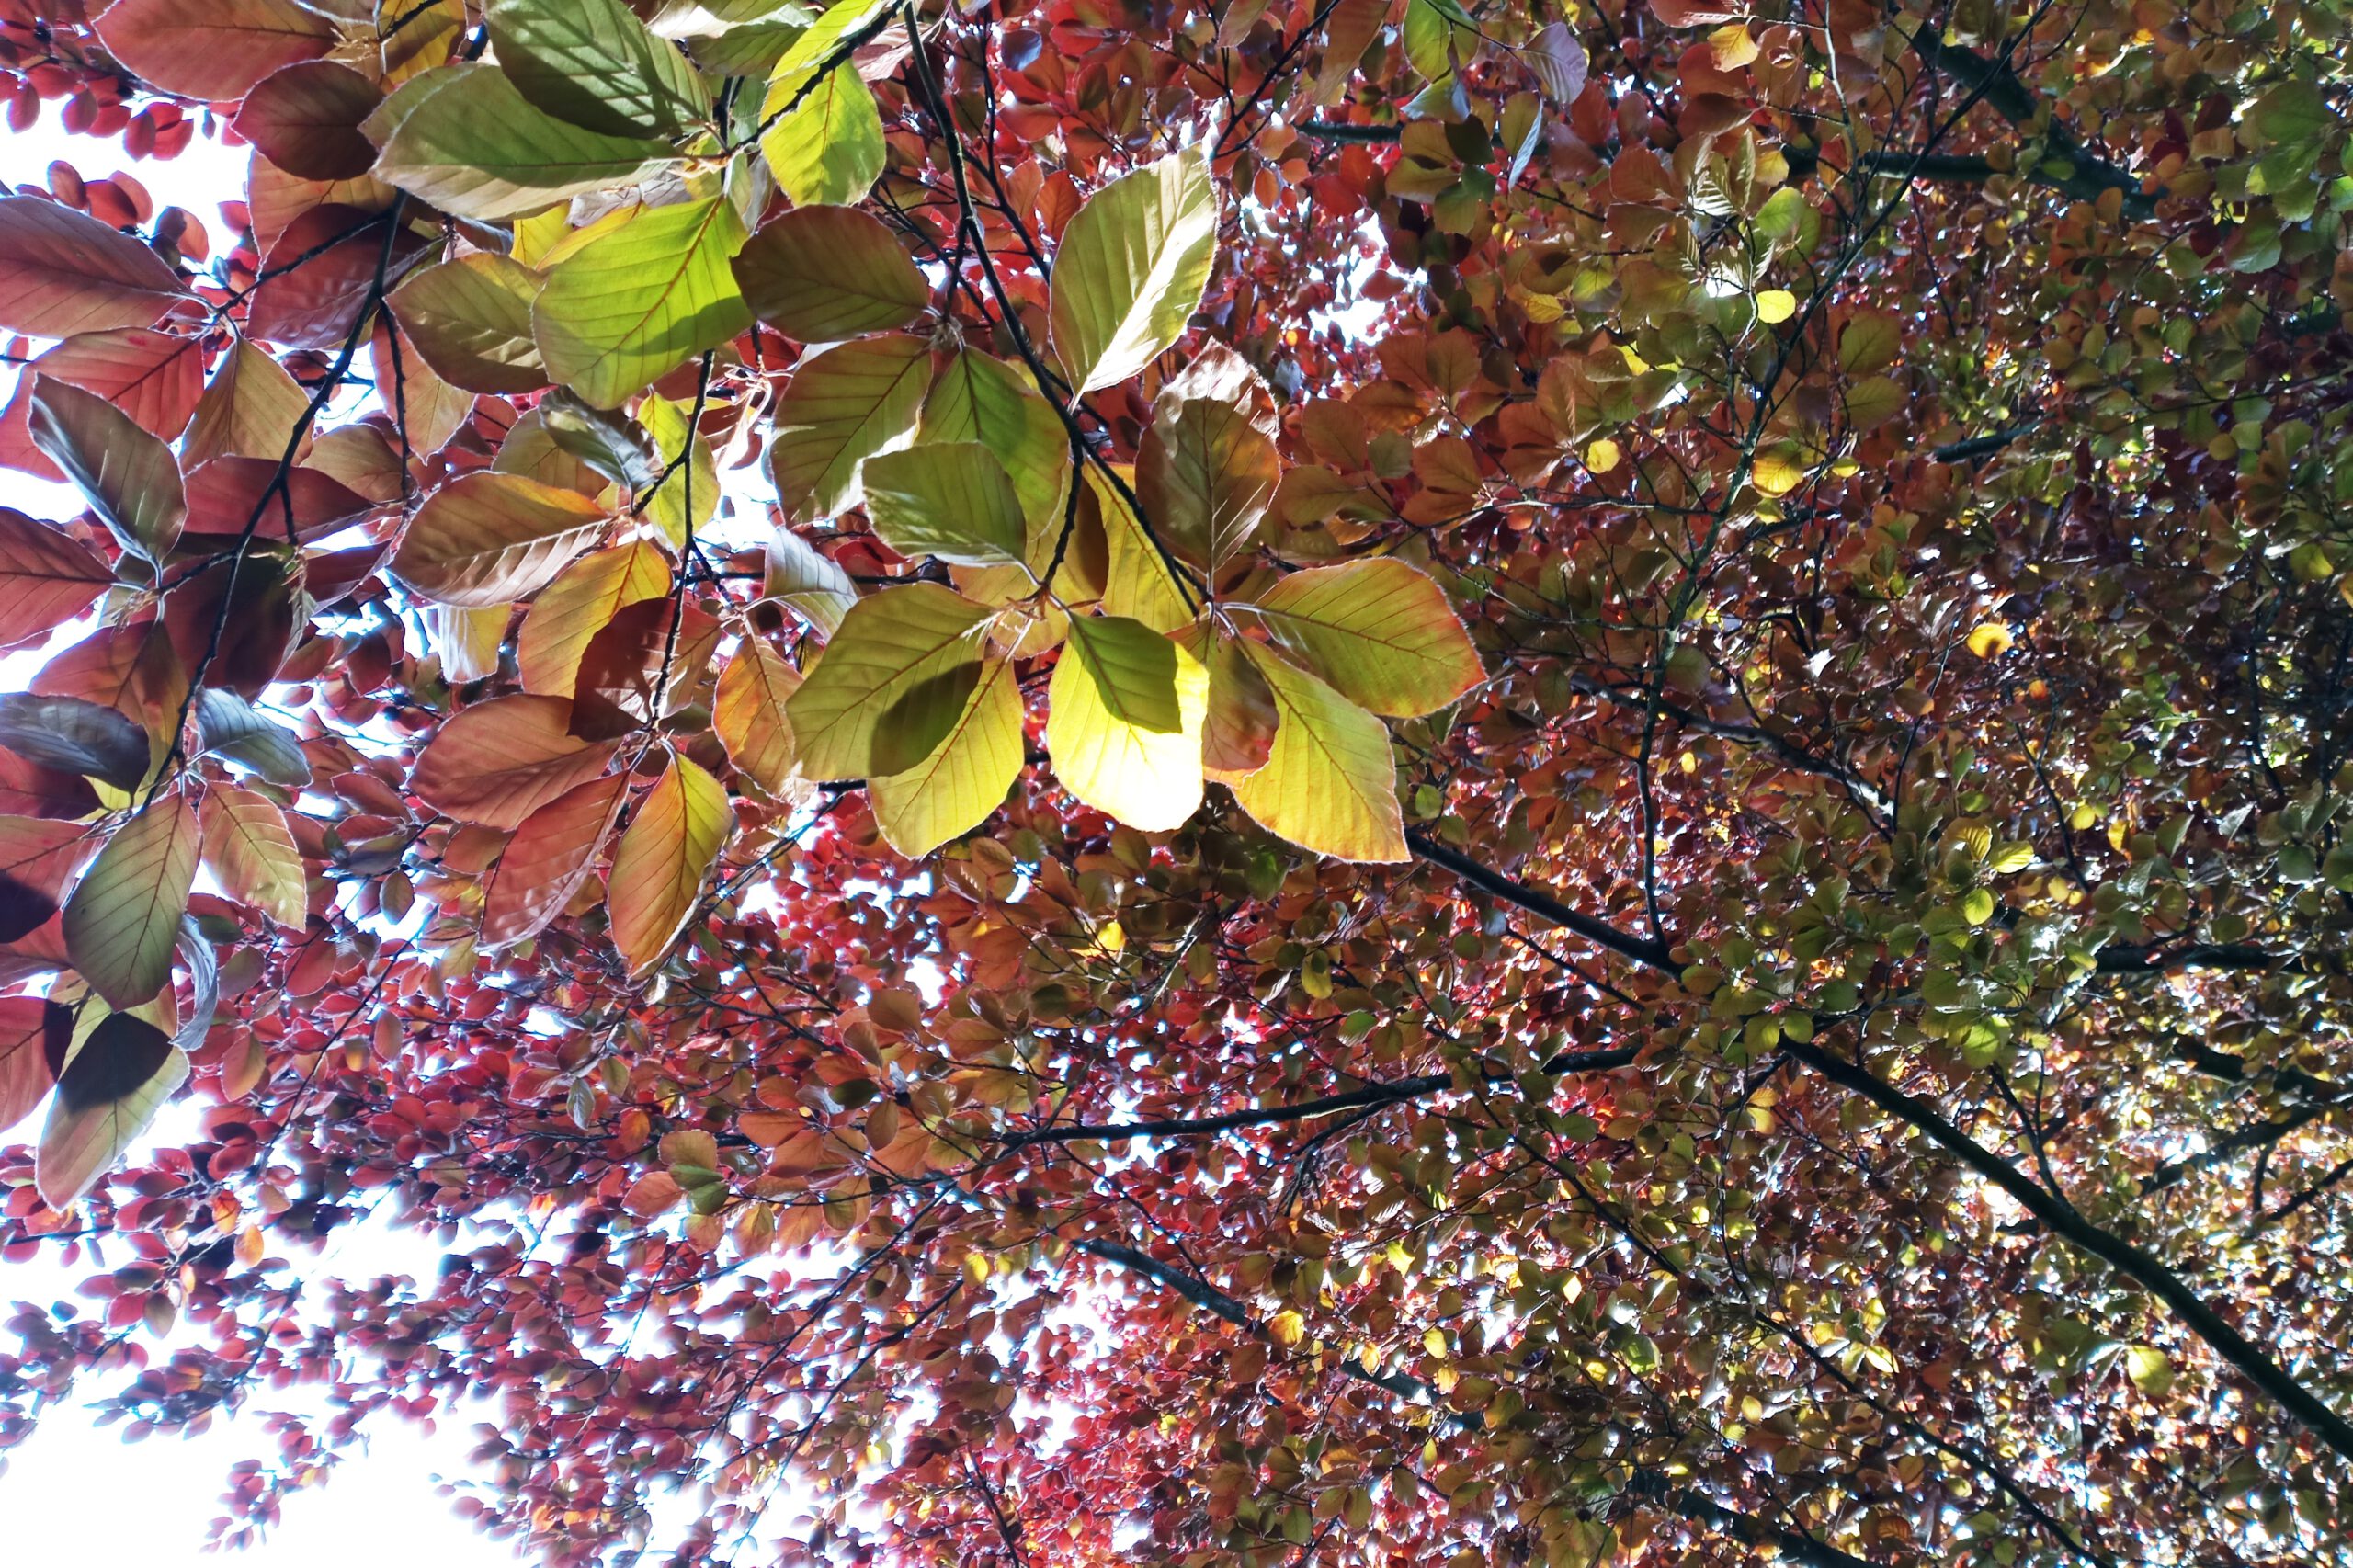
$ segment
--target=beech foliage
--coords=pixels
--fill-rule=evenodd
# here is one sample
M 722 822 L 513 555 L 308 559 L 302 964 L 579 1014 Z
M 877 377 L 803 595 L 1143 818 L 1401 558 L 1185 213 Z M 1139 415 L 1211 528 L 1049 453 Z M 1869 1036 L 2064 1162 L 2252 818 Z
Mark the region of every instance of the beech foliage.
M 0 697 L 0 1259 L 67 1266 L 81 1290 L 0 1323 L 0 1449 L 91 1414 L 137 1437 L 243 1423 L 220 1539 L 247 1541 L 390 1421 L 473 1426 L 457 1506 L 552 1564 L 1371 1565 L 2311 1563 L 2353 1557 L 2353 412 L 2346 6 L 1813 0 L 0 0 L 7 119 L 117 140 L 143 172 L 0 192 L 1 461 L 79 500 L 0 515 L 0 633 L 22 687 Z M 249 148 L 246 188 L 200 212 L 170 163 L 201 134 Z M 335 1245 L 351 1230 L 404 1233 L 439 1266 L 377 1278 Z

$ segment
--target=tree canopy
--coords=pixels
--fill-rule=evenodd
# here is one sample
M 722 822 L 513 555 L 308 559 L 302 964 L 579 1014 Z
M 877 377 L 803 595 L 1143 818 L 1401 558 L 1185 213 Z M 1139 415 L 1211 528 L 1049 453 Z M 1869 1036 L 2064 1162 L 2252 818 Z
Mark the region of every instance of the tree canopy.
M 8 117 L 114 139 L 153 171 L 0 195 L 0 324 L 16 373 L 0 460 L 80 494 L 54 517 L 0 508 L 0 640 L 31 674 L 0 702 L 0 1258 L 71 1266 L 78 1298 L 17 1305 L 0 1327 L 0 1448 L 91 1412 L 140 1438 L 241 1416 L 265 1445 L 230 1476 L 221 1538 L 244 1541 L 393 1420 L 478 1428 L 458 1506 L 552 1564 L 1597 1565 L 2278 1564 L 2353 1560 L 2353 32 L 2344 3 L 1584 0 L 0 0 Z M 251 145 L 249 185 L 212 215 L 156 202 L 197 134 Z M 333 1257 L 358 1227 L 415 1233 L 439 1268 L 379 1278 Z

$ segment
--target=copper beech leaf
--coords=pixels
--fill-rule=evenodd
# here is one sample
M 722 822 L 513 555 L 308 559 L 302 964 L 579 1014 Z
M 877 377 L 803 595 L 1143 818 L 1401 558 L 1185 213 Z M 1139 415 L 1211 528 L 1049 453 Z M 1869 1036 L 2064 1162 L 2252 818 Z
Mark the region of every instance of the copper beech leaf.
M 174 269 L 149 246 L 83 212 L 41 197 L 0 196 L 0 328 L 55 338 L 109 328 L 149 328 L 188 292 Z
M 733 271 L 750 312 L 791 337 L 806 342 L 833 342 L 905 325 L 923 312 L 931 289 L 906 252 L 879 220 L 857 209 L 841 206 L 801 206 L 782 214 L 749 238 L 732 261 Z
M 936 584 L 916 584 L 871 595 L 853 607 L 787 707 L 804 769 L 814 779 L 849 779 L 905 771 L 930 755 L 961 713 L 980 674 L 980 632 L 993 612 Z
M 879 827 L 891 846 L 904 856 L 917 858 L 981 825 L 1003 801 L 1024 765 L 1023 707 L 1013 661 L 1001 657 L 984 658 L 976 684 L 946 734 L 920 762 L 905 771 L 870 779 L 870 793 Z
M 1134 485 L 1144 512 L 1174 551 L 1190 564 L 1215 573 L 1253 545 L 1282 471 L 1273 441 L 1237 405 L 1201 399 L 1182 400 L 1170 418 L 1156 421 L 1139 446 Z
M 709 94 L 692 64 L 674 45 L 654 36 L 620 0 L 490 0 L 483 12 L 497 64 L 527 101 L 561 120 L 614 136 L 667 137 L 680 133 L 709 114 Z
M 633 977 L 647 972 L 661 961 L 688 921 L 732 826 L 733 818 L 722 786 L 690 759 L 674 756 L 665 772 L 640 803 L 617 848 L 607 885 L 612 936 Z
M 1350 700 L 1379 713 L 1400 717 L 1422 716 L 1457 699 L 1485 676 L 1478 653 L 1439 586 L 1421 571 L 1392 558 L 1372 558 L 1292 573 L 1259 594 L 1252 609 L 1273 638 Z
M 41 1198 L 53 1209 L 65 1209 L 84 1194 L 125 1153 L 153 1119 L 165 1102 L 188 1075 L 188 1059 L 155 1024 L 123 1011 L 105 1017 L 80 1043 L 58 1077 L 51 1111 L 36 1151 L 35 1180 Z
M 781 526 L 771 528 L 766 544 L 763 594 L 789 607 L 825 636 L 834 633 L 859 597 L 854 580 L 837 563 L 788 528 Z
M 281 927 L 301 931 L 306 920 L 308 897 L 304 865 L 280 806 L 256 791 L 217 783 L 210 788 L 200 809 L 201 864 L 230 897 L 255 909 Z
M 782 795 L 794 773 L 798 757 L 786 705 L 801 685 L 801 678 L 767 640 L 754 634 L 741 642 L 718 682 L 712 722 L 734 767 L 771 796 Z
M 752 320 L 728 265 L 746 237 L 742 222 L 729 199 L 714 197 L 709 200 L 642 210 L 553 266 L 532 307 L 533 336 L 550 375 L 596 408 L 612 409 L 665 372 L 745 331 Z
M 369 122 L 380 148 L 374 176 L 458 215 L 481 220 L 510 218 L 576 196 L 643 179 L 675 160 L 669 142 L 651 138 L 612 136 L 555 119 L 529 103 L 495 64 L 464 63 L 426 72 L 401 85 Z
M 575 493 L 510 473 L 479 472 L 462 476 L 433 493 L 411 521 L 390 563 L 392 571 L 420 596 L 442 604 L 472 608 L 505 605 L 536 593 L 605 532 L 610 521 L 602 507 Z
M 206 101 L 238 100 L 266 76 L 286 65 L 325 55 L 335 43 L 336 28 L 327 16 L 290 0 L 116 0 L 98 17 L 97 32 L 115 59 L 156 88 Z
M 533 335 L 532 304 L 543 282 L 542 276 L 505 256 L 481 252 L 414 271 L 389 295 L 387 303 L 426 363 L 451 384 L 480 393 L 526 393 L 549 384 L 551 378 Z
M 1120 617 L 1074 617 L 1050 687 L 1047 740 L 1057 781 L 1079 800 L 1142 832 L 1177 827 L 1199 808 L 1202 796 L 1203 725 L 1208 686 L 1207 669 L 1190 650 L 1139 621 Z
M 63 912 L 64 937 L 74 966 L 93 989 L 119 1009 L 135 1006 L 153 999 L 168 980 L 181 915 L 186 911 L 198 861 L 200 831 L 196 812 L 176 794 L 153 799 L 108 836 L 68 900 Z
M 0 645 L 15 644 L 48 631 L 83 613 L 113 582 L 113 573 L 89 549 L 61 532 L 12 509 L 0 506 Z
M 32 440 L 68 475 L 125 551 L 158 563 L 178 538 L 188 511 L 186 490 L 177 461 L 168 446 L 105 399 L 62 381 L 37 378 L 29 411 Z
M 415 793 L 430 806 L 461 821 L 512 830 L 547 802 L 603 773 L 616 748 L 612 742 L 588 743 L 570 733 L 573 704 L 560 698 L 524 695 L 494 699 L 465 708 L 443 722 L 419 758 L 411 782 Z
M 187 426 L 203 391 L 204 340 L 140 328 L 119 328 L 76 335 L 57 345 L 34 363 L 38 373 L 73 385 L 102 398 L 129 416 L 141 428 L 166 441 L 178 437 Z
M 325 59 L 293 63 L 259 81 L 245 96 L 232 123 L 235 131 L 286 172 L 313 181 L 347 180 L 368 173 L 377 151 L 359 128 L 381 101 L 382 92 L 371 79 L 346 65 Z
M 277 461 L 288 455 L 290 441 L 299 460 L 309 442 L 294 440 L 309 402 L 308 395 L 279 363 L 256 343 L 241 338 L 231 346 L 199 401 L 182 448 L 183 460 L 193 468 L 224 456 Z
M 1133 375 L 1178 339 L 1203 294 L 1216 248 L 1220 208 L 1203 149 L 1193 147 L 1116 179 L 1092 196 L 1071 221 L 1054 257 L 1050 303 L 1052 345 L 1074 387 L 1081 391 L 1112 385 Z
M 1235 798 L 1256 821 L 1290 842 L 1340 859 L 1390 862 L 1407 858 L 1389 734 L 1379 719 L 1261 644 L 1241 644 L 1268 685 L 1279 718 L 1266 765 L 1232 786 Z
M 103 836 L 81 824 L 45 818 L 0 815 L 0 943 L 17 942 L 40 927 L 57 914 L 64 896 L 64 890 Z
M 843 344 L 799 363 L 776 410 L 771 460 L 778 493 L 789 514 L 826 517 L 856 505 L 861 496 L 860 472 L 866 458 L 901 443 L 915 426 L 929 381 L 930 350 L 920 339 L 895 334 Z
M 0 1133 L 25 1119 L 56 1083 L 53 1059 L 62 1059 L 73 1027 L 73 1011 L 63 1005 L 37 996 L 0 996 Z
M 908 558 L 931 557 L 961 565 L 1020 565 L 1026 558 L 1027 528 L 1020 501 L 1003 466 L 985 446 L 976 441 L 926 443 L 868 459 L 862 475 L 868 517 L 877 537 Z
M 1029 564 L 1042 571 L 1065 517 L 1065 501 L 1072 480 L 1071 439 L 1053 405 L 1038 392 L 1028 372 L 967 346 L 941 369 L 923 405 L 918 438 L 923 442 L 978 442 L 998 460 L 1019 498 L 1027 523 Z
M 12 693 L 0 695 L 0 744 L 36 765 L 91 778 L 125 790 L 143 779 L 153 760 L 149 736 L 140 723 L 112 706 L 72 696 Z
M 596 856 L 610 832 L 627 791 L 628 778 L 618 774 L 581 784 L 539 808 L 525 819 L 507 844 L 488 881 L 480 930 L 481 940 L 485 947 L 504 947 L 533 937 L 563 911 L 592 870 Z
M 571 698 L 581 661 L 591 642 L 628 606 L 669 594 L 672 579 L 670 562 L 657 545 L 643 540 L 585 555 L 567 567 L 532 603 L 517 642 L 517 659 L 524 687 L 529 692 Z

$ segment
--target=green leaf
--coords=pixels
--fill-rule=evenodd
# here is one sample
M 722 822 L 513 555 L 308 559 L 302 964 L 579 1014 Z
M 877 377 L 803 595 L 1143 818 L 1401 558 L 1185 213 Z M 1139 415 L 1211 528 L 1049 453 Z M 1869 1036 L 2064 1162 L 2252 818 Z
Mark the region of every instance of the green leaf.
M 2135 1345 L 2126 1347 L 2125 1361 L 2128 1377 L 2138 1390 L 2154 1398 L 2169 1392 L 2174 1383 L 2174 1369 L 2165 1353 L 2155 1346 Z
M 660 963 L 686 924 L 732 827 L 733 817 L 722 785 L 689 759 L 674 755 L 662 777 L 640 804 L 617 849 L 607 886 L 612 938 L 636 978 Z
M 297 790 L 312 782 L 312 767 L 295 735 L 233 691 L 210 687 L 197 693 L 194 709 L 199 735 L 199 754 L 228 757 L 273 784 Z
M 885 590 L 858 601 L 786 707 L 805 771 L 813 779 L 852 779 L 904 772 L 928 756 L 949 733 L 979 680 L 982 630 L 993 613 L 938 585 L 917 584 Z
M 187 908 L 198 859 L 199 830 L 196 812 L 176 795 L 158 796 L 107 840 L 65 905 L 63 922 L 68 956 L 89 985 L 117 1008 L 133 1007 L 153 999 L 168 981 L 180 917 Z
M 901 326 L 923 313 L 931 290 L 912 259 L 879 220 L 856 209 L 838 206 L 802 206 L 788 211 L 753 234 L 733 261 L 735 277 L 753 315 L 801 342 L 832 342 Z
M 824 636 L 832 636 L 858 599 L 855 581 L 835 562 L 780 524 L 771 529 L 765 554 L 763 597 L 778 600 L 799 614 Z
M 1042 572 L 1061 529 L 1071 475 L 1070 444 L 1066 429 L 1049 400 L 1038 392 L 1027 371 L 967 346 L 942 369 L 923 405 L 919 439 L 924 442 L 979 441 L 996 457 L 1017 494 L 1028 528 L 1028 564 Z
M 733 203 L 716 197 L 705 201 L 643 210 L 615 229 L 593 240 L 553 267 L 532 309 L 534 336 L 549 374 L 595 407 L 613 409 L 666 371 L 745 331 L 752 322 L 728 264 L 746 236 Z
M 1181 335 L 1206 287 L 1217 242 L 1218 204 L 1204 150 L 1195 146 L 1129 174 L 1094 194 L 1070 222 L 1054 259 L 1050 295 L 1051 340 L 1074 388 L 1081 392 L 1118 383 L 1135 374 Z
M 381 148 L 374 176 L 460 217 L 489 221 L 526 213 L 575 196 L 638 182 L 676 162 L 670 145 L 652 139 L 614 137 L 554 119 L 529 104 L 497 66 L 476 62 L 437 68 L 404 83 L 369 122 Z
M 984 445 L 972 441 L 923 444 L 870 459 L 863 469 L 867 512 L 875 533 L 894 551 L 911 559 L 927 556 L 961 565 L 1019 565 L 1024 560 L 1027 531 L 1019 499 L 1003 466 Z
M 1139 446 L 1135 486 L 1142 506 L 1176 555 L 1214 574 L 1254 544 L 1280 475 L 1280 462 L 1272 440 L 1254 425 L 1245 410 L 1231 403 L 1188 398 L 1180 403 L 1173 418 L 1155 422 Z
M 391 572 L 420 596 L 438 603 L 473 608 L 501 606 L 527 597 L 552 580 L 573 558 L 596 542 L 609 524 L 604 509 L 576 493 L 509 473 L 482 472 L 460 476 L 430 495 L 413 518 L 390 562 Z
M 129 1150 L 189 1073 L 188 1058 L 155 1024 L 119 1011 L 101 1019 L 63 1067 L 36 1154 L 35 1182 L 44 1201 L 55 1210 L 70 1206 Z
M 551 381 L 534 337 L 531 307 L 543 281 L 540 275 L 504 256 L 481 252 L 416 271 L 388 296 L 387 303 L 426 363 L 450 384 L 476 392 L 514 393 L 534 392 Z
M 280 807 L 259 793 L 216 782 L 207 793 L 200 812 L 202 865 L 231 898 L 253 907 L 280 926 L 300 931 L 307 921 L 307 888 L 302 861 Z
M 915 426 L 930 373 L 930 351 L 922 340 L 900 334 L 845 343 L 798 363 L 772 420 L 771 462 L 779 495 L 789 516 L 830 517 L 857 504 L 862 493 L 858 476 L 864 459 L 902 440 Z
M 799 205 L 847 204 L 863 199 L 884 169 L 885 151 L 881 124 L 872 94 L 853 65 L 844 63 L 813 84 L 788 72 L 790 55 L 771 81 L 764 115 L 776 115 L 786 104 L 793 104 L 761 138 L 760 147 L 779 187 Z
M 1132 509 L 1100 472 L 1090 465 L 1086 476 L 1092 499 L 1098 510 L 1107 542 L 1107 570 L 1102 606 L 1107 614 L 1133 618 L 1159 631 L 1172 632 L 1194 621 L 1197 611 Z
M 1279 719 L 1266 766 L 1232 786 L 1235 798 L 1252 817 L 1279 835 L 1305 847 L 1340 859 L 1394 862 L 1407 858 L 1389 734 L 1380 720 L 1259 643 L 1241 644 L 1268 685 Z
M 1009 659 L 985 657 L 978 681 L 947 735 L 922 762 L 907 771 L 870 780 L 870 792 L 878 824 L 886 840 L 902 854 L 915 858 L 981 824 L 1002 803 L 1024 761 L 1022 708 L 1017 679 Z
M 707 530 L 717 511 L 720 491 L 716 460 L 709 441 L 688 426 L 693 403 L 649 394 L 640 403 L 639 416 L 655 443 L 665 476 L 657 479 L 643 505 L 645 517 L 658 526 L 674 548 L 683 550 L 690 534 Z
M 657 38 L 619 0 L 490 0 L 484 15 L 497 64 L 527 101 L 560 119 L 612 136 L 674 137 L 709 117 L 710 100 L 699 74 L 675 45 Z
M 110 402 L 45 375 L 35 379 L 28 416 L 31 439 L 74 483 L 125 551 L 158 564 L 179 535 L 187 516 L 186 490 L 177 461 L 166 442 L 144 430 Z
M 1407 563 L 1384 556 L 1296 572 L 1261 593 L 1254 608 L 1273 638 L 1350 700 L 1376 712 L 1398 717 L 1420 716 L 1453 701 L 1485 676 L 1477 651 L 1438 584 Z
M 188 292 L 174 269 L 147 245 L 90 216 L 46 198 L 14 196 L 0 198 L 0 329 L 61 338 L 109 328 L 151 326 Z
M 1051 685 L 1047 743 L 1058 781 L 1077 799 L 1142 832 L 1174 829 L 1193 814 L 1202 800 L 1202 732 L 1208 688 L 1208 673 L 1196 655 L 1142 622 L 1123 618 L 1074 616 Z

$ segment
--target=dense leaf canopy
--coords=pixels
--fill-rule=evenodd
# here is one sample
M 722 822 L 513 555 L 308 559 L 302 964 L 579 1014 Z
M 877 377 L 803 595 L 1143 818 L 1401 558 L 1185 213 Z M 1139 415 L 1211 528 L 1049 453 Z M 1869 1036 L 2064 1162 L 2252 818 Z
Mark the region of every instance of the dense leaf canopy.
M 201 132 L 251 144 L 250 185 L 213 218 L 69 168 L 0 199 L 0 324 L 16 373 L 0 460 L 80 493 L 49 517 L 0 509 L 0 639 L 28 676 L 0 701 L 0 1257 L 74 1267 L 79 1298 L 16 1308 L 0 1336 L 0 1446 L 91 1407 L 141 1437 L 240 1416 L 269 1444 L 231 1476 L 222 1536 L 241 1541 L 392 1420 L 479 1428 L 460 1507 L 551 1563 L 1473 1564 L 2289 1564 L 2353 1560 L 2353 477 L 2348 24 L 2345 5 L 1626 0 L 0 0 L 9 123 L 47 116 L 165 162 Z M 355 1228 L 418 1235 L 440 1267 L 375 1278 L 328 1250 Z

